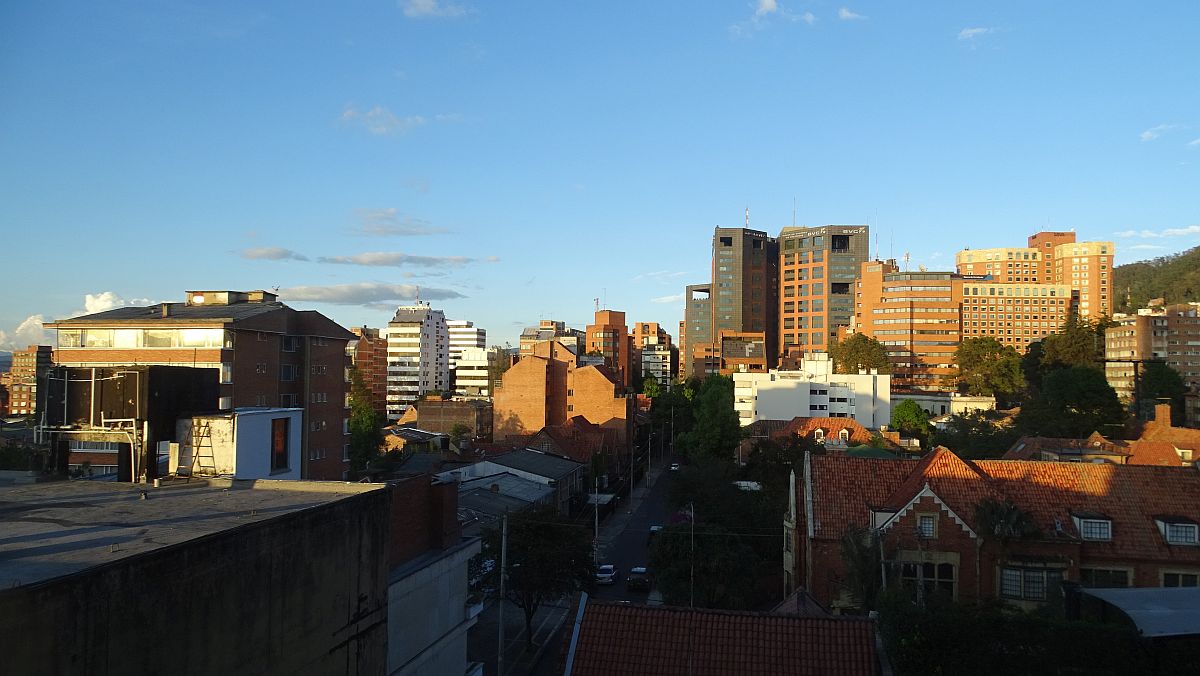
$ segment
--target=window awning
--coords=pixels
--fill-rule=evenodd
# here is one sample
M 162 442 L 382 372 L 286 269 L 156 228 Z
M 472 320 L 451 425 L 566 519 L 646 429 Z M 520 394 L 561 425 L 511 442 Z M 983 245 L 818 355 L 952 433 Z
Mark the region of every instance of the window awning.
M 1081 589 L 1083 594 L 1099 599 L 1117 608 L 1130 617 L 1142 636 L 1150 638 L 1171 636 L 1200 635 L 1200 587 L 1180 588 L 1123 588 Z

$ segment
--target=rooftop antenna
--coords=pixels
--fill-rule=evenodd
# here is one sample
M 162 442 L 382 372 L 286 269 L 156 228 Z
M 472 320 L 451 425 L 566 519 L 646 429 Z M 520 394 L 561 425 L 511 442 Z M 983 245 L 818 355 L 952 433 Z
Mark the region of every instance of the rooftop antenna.
M 906 273 L 910 270 L 909 269 L 910 253 L 906 251 L 903 255 L 904 265 L 904 269 Z
M 600 306 L 600 300 L 598 297 L 594 299 L 595 308 L 595 312 L 599 312 Z
M 750 224 L 750 220 L 749 207 L 747 206 L 745 210 L 745 228 L 749 228 Z
M 797 198 L 793 197 L 793 212 L 792 227 L 796 227 L 796 199 Z

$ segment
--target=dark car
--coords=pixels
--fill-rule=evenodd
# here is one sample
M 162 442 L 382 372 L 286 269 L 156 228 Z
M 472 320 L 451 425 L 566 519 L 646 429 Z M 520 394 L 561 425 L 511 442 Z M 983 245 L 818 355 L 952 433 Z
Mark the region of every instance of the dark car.
M 628 591 L 635 592 L 649 592 L 651 588 L 651 580 L 647 568 L 640 566 L 629 569 L 631 570 L 626 580 L 626 586 Z

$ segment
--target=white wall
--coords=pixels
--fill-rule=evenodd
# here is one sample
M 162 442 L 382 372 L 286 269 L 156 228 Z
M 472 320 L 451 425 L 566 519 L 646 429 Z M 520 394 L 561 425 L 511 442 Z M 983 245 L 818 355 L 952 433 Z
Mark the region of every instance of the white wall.
M 301 476 L 302 409 L 262 409 L 240 410 L 226 414 L 178 419 L 175 439 L 180 445 L 179 468 L 185 472 L 191 468 L 193 448 L 196 441 L 193 437 L 193 422 L 208 421 L 212 458 L 201 458 L 204 468 L 197 466 L 197 472 L 214 473 L 220 475 L 232 475 L 239 479 L 260 479 L 299 480 Z M 272 473 L 270 466 L 272 420 L 286 417 L 289 421 L 288 450 L 288 469 Z M 215 473 L 209 465 L 216 465 Z
M 434 561 L 409 575 L 393 579 L 388 588 L 388 645 L 387 667 L 389 675 L 428 674 L 465 674 L 467 665 L 467 632 L 476 619 L 467 615 L 468 578 L 467 565 L 470 558 L 480 551 L 479 541 L 474 542 Z
M 891 376 L 866 374 L 833 374 L 817 363 L 817 368 L 794 371 L 770 371 L 766 373 L 734 373 L 735 405 L 741 424 L 746 425 L 761 419 L 790 420 L 796 417 L 852 417 L 862 426 L 873 429 L 889 423 L 891 411 Z

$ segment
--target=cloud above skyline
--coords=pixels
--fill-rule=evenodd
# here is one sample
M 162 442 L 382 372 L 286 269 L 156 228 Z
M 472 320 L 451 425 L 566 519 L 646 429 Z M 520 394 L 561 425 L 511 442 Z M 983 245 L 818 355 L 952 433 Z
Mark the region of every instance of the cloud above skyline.
M 1165 133 L 1181 128 L 1183 125 L 1175 124 L 1160 124 L 1143 131 L 1139 136 L 1141 141 L 1146 142 L 1152 141 L 1157 139 Z
M 475 261 L 473 258 L 461 256 L 431 256 L 411 255 L 400 252 L 367 252 L 346 256 L 322 256 L 316 260 L 321 263 L 382 267 L 399 267 L 408 266 L 431 267 L 459 267 Z
M 650 299 L 652 303 L 663 304 L 679 303 L 684 302 L 685 294 L 681 293 L 680 294 L 676 294 L 657 297 Z
M 358 226 L 351 229 L 352 234 L 371 236 L 420 236 L 447 233 L 449 229 L 432 226 L 428 221 L 405 214 L 400 214 L 396 208 L 378 208 L 374 209 L 357 209 L 355 212 L 360 222 Z
M 994 29 L 985 27 L 967 27 L 969 28 L 964 28 L 958 33 L 957 38 L 960 41 L 971 41 L 980 36 L 993 32 Z
M 18 324 L 11 334 L 0 329 L 0 350 L 9 351 L 26 348 L 30 345 L 47 344 L 47 331 L 42 327 L 45 320 L 44 315 L 36 314 L 28 317 Z
M 855 12 L 846 7 L 841 7 L 838 11 L 838 18 L 842 20 L 864 20 L 869 17 Z
M 400 0 L 399 4 L 405 16 L 411 18 L 455 18 L 465 16 L 468 12 L 467 8 L 461 5 L 449 2 L 441 2 L 441 0 Z
M 1157 231 L 1147 229 L 1135 230 L 1127 230 L 1114 233 L 1114 236 L 1121 238 L 1159 238 L 1200 235 L 1200 225 L 1192 225 L 1180 228 L 1169 228 Z
M 425 117 L 418 115 L 399 117 L 383 106 L 377 105 L 365 111 L 359 110 L 355 105 L 346 105 L 339 119 L 343 124 L 360 127 L 373 135 L 383 136 L 388 135 L 404 134 L 414 128 L 425 125 L 428 121 Z
M 240 252 L 240 256 L 245 259 L 252 260 L 290 260 L 305 261 L 310 260 L 305 256 L 292 250 L 280 247 L 255 247 L 245 249 Z
M 412 284 L 392 284 L 364 282 L 360 283 L 319 286 L 298 286 L 282 288 L 278 291 L 280 300 L 317 302 L 344 305 L 359 305 L 375 307 L 389 303 L 412 301 L 418 298 L 429 300 L 445 300 L 466 297 L 455 290 L 420 286 Z

